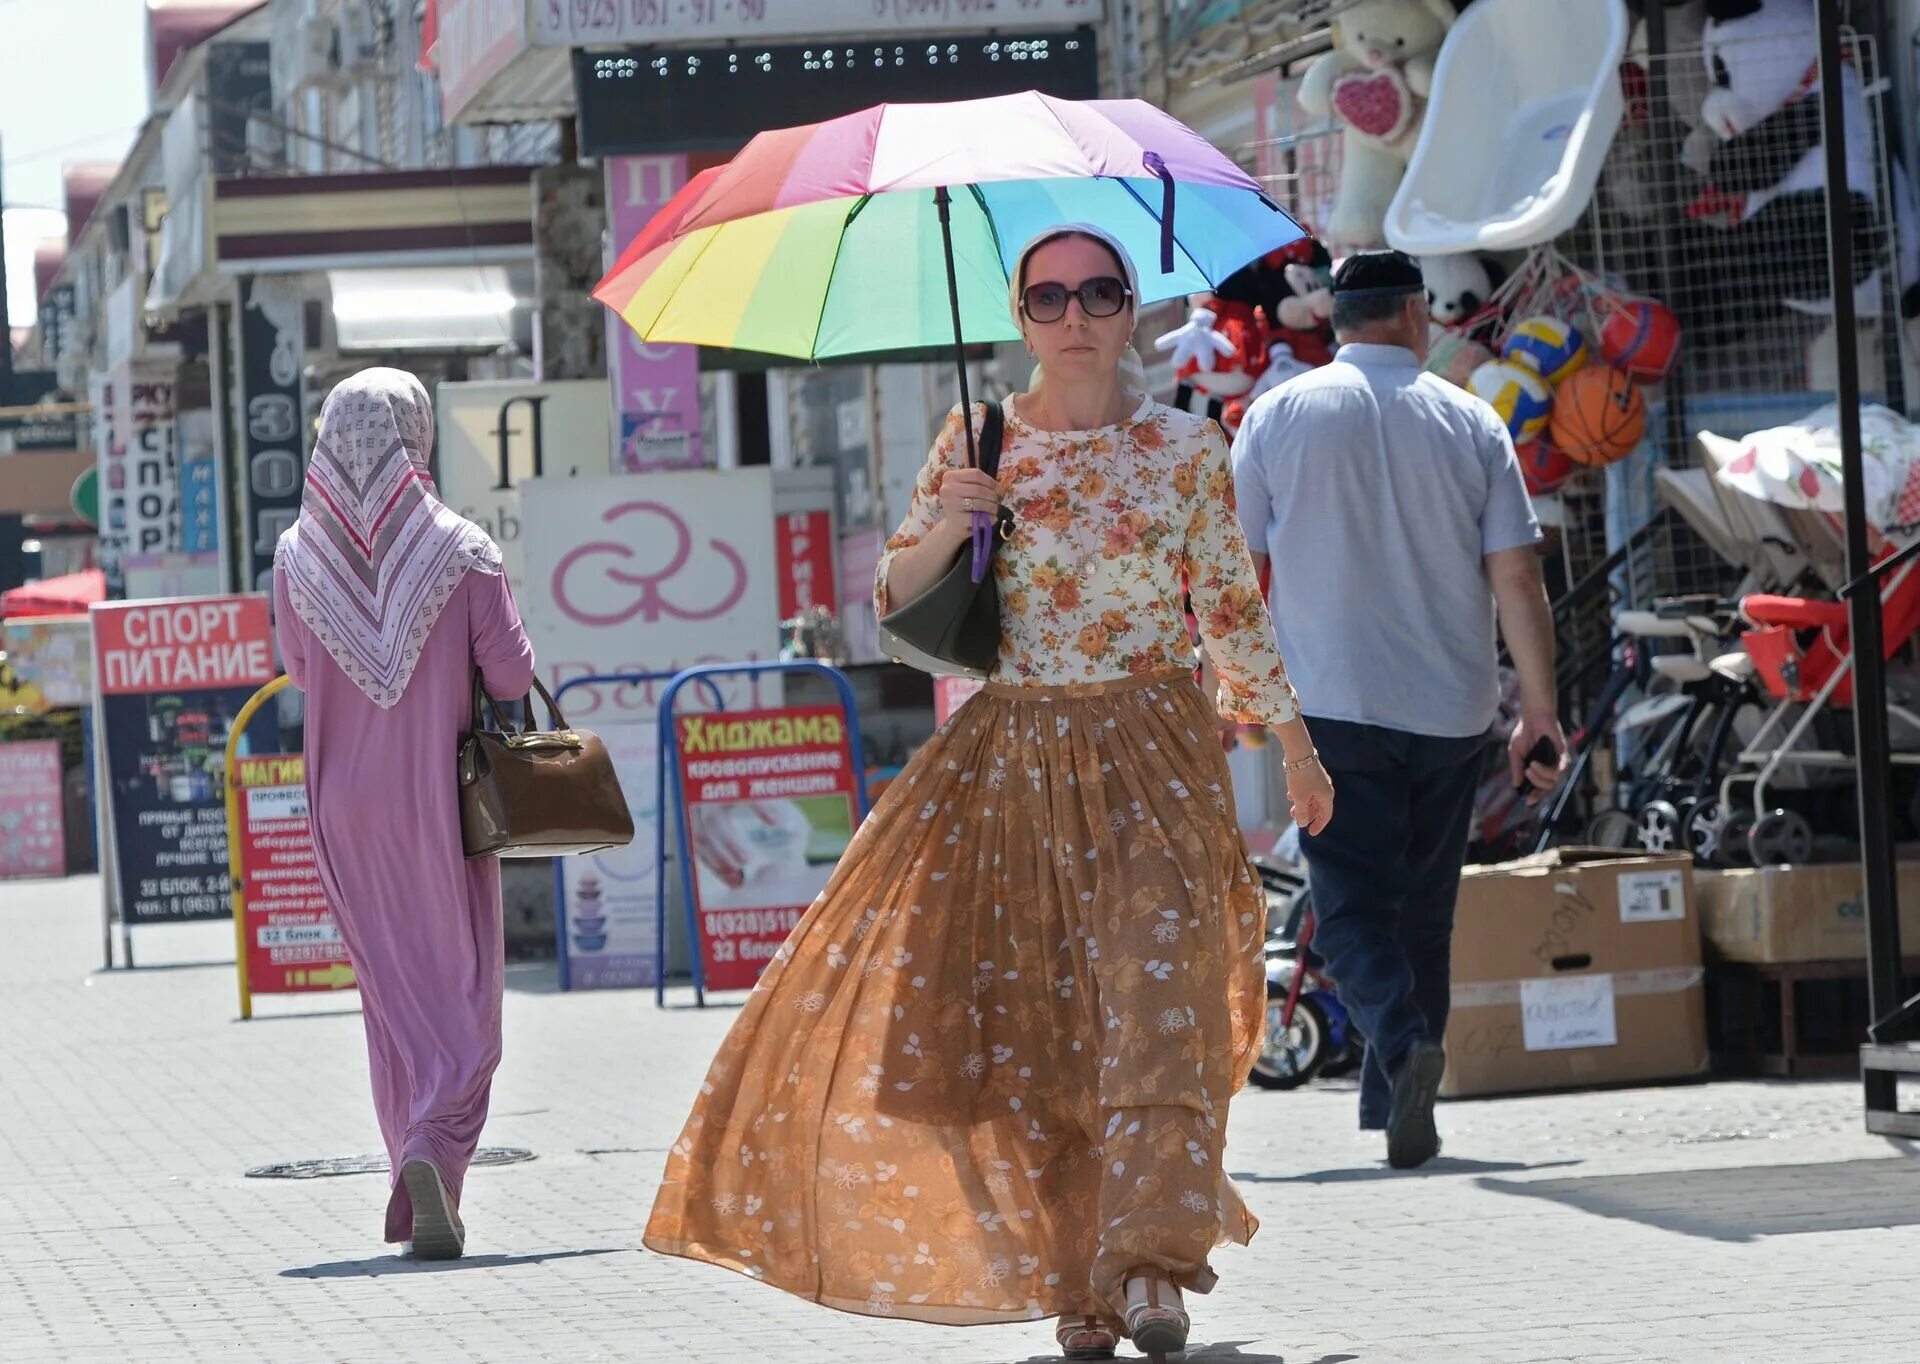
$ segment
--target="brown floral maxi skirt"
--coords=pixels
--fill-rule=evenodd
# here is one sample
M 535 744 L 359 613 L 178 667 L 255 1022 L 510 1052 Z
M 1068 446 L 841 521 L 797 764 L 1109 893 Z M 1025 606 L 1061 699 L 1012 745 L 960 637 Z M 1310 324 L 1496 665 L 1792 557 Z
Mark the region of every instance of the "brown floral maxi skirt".
M 656 1251 L 712 1262 L 838 1309 L 966 1325 L 1090 1312 L 1118 1321 L 1128 1272 L 1146 1267 L 1200 1293 L 1215 1282 L 1207 1257 L 1216 1244 L 1247 1241 L 1257 1225 L 1221 1166 L 1228 1102 L 1247 1074 L 1264 1020 L 1264 901 L 1241 852 L 1225 763 L 1205 700 L 1184 673 L 1064 688 L 990 686 L 950 719 L 885 793 L 820 896 L 766 972 L 720 1050 L 665 1172 L 644 1242 Z

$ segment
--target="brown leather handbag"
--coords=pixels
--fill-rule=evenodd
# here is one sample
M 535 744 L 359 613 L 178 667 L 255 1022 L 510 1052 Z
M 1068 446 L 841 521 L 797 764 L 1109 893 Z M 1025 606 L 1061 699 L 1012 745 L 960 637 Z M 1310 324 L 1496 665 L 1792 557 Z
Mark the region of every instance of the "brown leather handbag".
M 532 688 L 546 704 L 552 728 L 534 731 L 531 694 L 521 703 L 526 725 L 517 731 L 504 721 L 476 671 L 472 730 L 461 740 L 458 763 L 462 836 L 465 855 L 530 858 L 594 852 L 630 844 L 636 829 L 609 756 L 599 738 L 589 731 L 569 728 L 546 688 L 535 678 Z

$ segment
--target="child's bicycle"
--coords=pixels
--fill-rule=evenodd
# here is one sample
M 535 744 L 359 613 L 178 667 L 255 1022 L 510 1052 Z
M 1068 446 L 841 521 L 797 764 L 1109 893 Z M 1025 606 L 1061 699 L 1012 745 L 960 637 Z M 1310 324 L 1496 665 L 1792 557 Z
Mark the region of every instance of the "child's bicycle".
M 1253 1063 L 1249 1078 L 1258 1087 L 1281 1090 L 1295 1089 L 1320 1075 L 1334 1077 L 1356 1070 L 1364 1055 L 1364 1043 L 1311 948 L 1315 923 L 1305 879 L 1296 872 L 1258 860 L 1254 861 L 1281 929 L 1270 933 L 1265 948 L 1268 999 L 1266 1036 L 1263 1047 Z

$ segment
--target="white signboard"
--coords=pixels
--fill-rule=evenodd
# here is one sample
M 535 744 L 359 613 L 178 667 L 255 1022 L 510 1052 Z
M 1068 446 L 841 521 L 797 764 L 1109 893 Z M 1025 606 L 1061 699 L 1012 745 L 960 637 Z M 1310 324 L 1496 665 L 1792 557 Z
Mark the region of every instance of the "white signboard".
M 541 475 L 550 479 L 603 476 L 610 472 L 610 419 L 605 381 L 583 380 L 542 383 L 498 382 L 443 383 L 437 386 L 435 460 L 439 494 L 449 507 L 485 528 L 502 548 L 508 581 L 525 612 L 524 533 L 519 483 L 535 476 L 536 456 Z
M 610 673 L 671 673 L 696 664 L 775 660 L 778 654 L 778 574 L 773 535 L 772 473 L 766 467 L 620 477 L 531 480 L 520 488 L 526 583 L 518 601 L 546 684 L 556 692 L 569 678 Z M 649 719 L 657 715 L 657 687 L 594 687 L 573 691 L 563 707 L 567 720 L 595 728 L 596 721 Z M 756 685 L 736 684 L 726 688 L 728 708 L 780 703 L 777 680 Z M 596 402 L 603 424 L 607 410 L 603 386 L 596 384 Z M 687 709 L 701 709 L 699 698 L 687 697 Z
M 1104 0 L 534 0 L 534 45 L 566 47 L 610 43 L 727 42 L 774 38 L 904 34 L 1041 28 L 1099 23 L 1104 17 Z
M 1520 982 L 1523 1023 L 1523 1045 L 1527 1051 L 1574 1049 L 1618 1045 L 1612 976 L 1605 974 L 1578 976 L 1529 979 Z

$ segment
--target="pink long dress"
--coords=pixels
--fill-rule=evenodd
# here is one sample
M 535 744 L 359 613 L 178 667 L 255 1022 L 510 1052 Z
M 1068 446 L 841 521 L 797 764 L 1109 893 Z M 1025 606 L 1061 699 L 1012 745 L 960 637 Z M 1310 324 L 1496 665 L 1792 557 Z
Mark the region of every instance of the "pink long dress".
M 466 859 L 461 851 L 455 766 L 458 739 L 469 728 L 475 667 L 495 698 L 523 697 L 534 675 L 534 656 L 503 575 L 469 570 L 433 626 L 401 700 L 386 710 L 374 704 L 333 661 L 289 603 L 284 573 L 275 574 L 275 620 L 282 659 L 295 685 L 306 693 L 305 732 L 306 776 L 319 874 L 359 979 L 377 1118 L 395 1176 L 385 1222 L 385 1240 L 402 1242 L 411 1236 L 412 1207 L 397 1173 L 408 1159 L 425 1158 L 437 1165 L 456 1204 L 486 1117 L 491 1079 L 500 1059 L 504 955 L 500 872 L 496 858 Z

